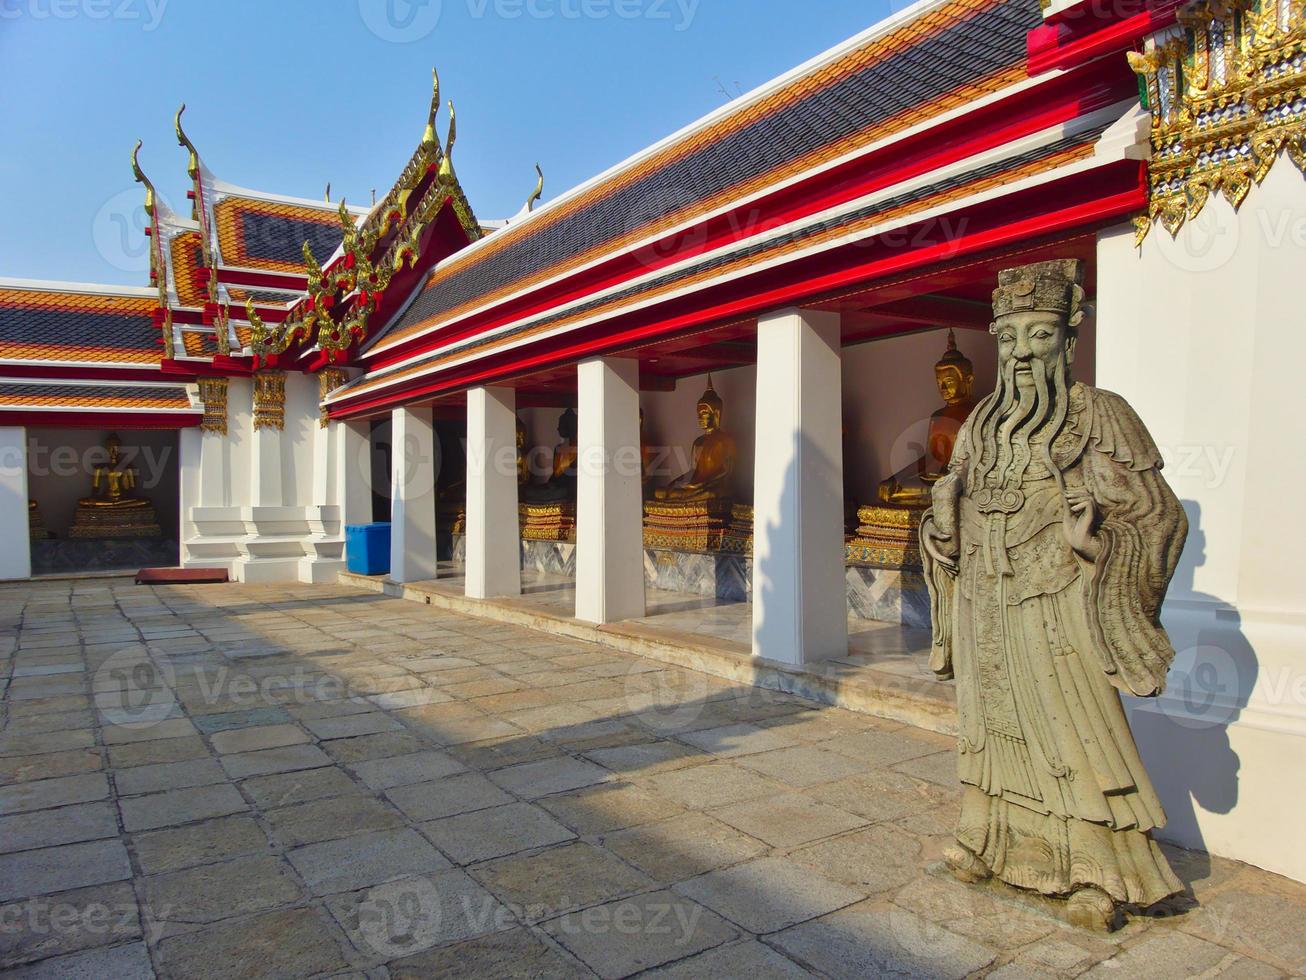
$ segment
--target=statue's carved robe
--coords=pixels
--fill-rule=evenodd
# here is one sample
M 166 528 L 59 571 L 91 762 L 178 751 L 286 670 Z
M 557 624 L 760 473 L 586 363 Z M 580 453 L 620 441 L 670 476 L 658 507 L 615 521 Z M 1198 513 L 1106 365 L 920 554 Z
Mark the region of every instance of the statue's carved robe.
M 975 425 L 986 403 L 977 408 L 960 431 L 948 474 L 938 483 L 922 534 L 936 527 L 960 535 L 956 573 L 925 555 L 934 621 L 933 669 L 956 676 L 959 718 L 959 767 L 964 796 L 957 838 L 1007 883 L 1057 896 L 1091 884 L 1121 902 L 1149 905 L 1182 889 L 1150 835 L 1166 818 L 1138 754 L 1116 689 L 1147 697 L 1160 693 L 1174 652 L 1157 616 L 1187 532 L 1185 513 L 1160 474 L 1160 454 L 1136 415 L 1118 395 L 1074 384 L 1067 421 L 1050 450 L 1067 488 L 1088 487 L 1097 503 L 1101 554 L 1092 563 L 1073 552 L 1062 524 L 1067 512 L 1062 489 L 1035 447 L 1019 490 L 969 486 L 982 452 Z

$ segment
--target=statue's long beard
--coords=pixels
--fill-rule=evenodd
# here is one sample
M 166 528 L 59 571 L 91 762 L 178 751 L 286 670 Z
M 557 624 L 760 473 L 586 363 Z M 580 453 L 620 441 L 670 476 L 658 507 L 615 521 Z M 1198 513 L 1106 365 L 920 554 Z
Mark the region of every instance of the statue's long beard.
M 1053 475 L 1060 475 L 1050 455 L 1051 444 L 1064 426 L 1069 408 L 1069 384 L 1066 358 L 1063 352 L 1050 372 L 1041 360 L 1030 361 L 1034 386 L 1021 387 L 1016 381 L 1016 361 L 1010 358 L 1002 367 L 995 392 L 980 408 L 975 430 L 978 437 L 978 464 L 971 480 L 973 487 L 1019 488 L 1034 454 Z

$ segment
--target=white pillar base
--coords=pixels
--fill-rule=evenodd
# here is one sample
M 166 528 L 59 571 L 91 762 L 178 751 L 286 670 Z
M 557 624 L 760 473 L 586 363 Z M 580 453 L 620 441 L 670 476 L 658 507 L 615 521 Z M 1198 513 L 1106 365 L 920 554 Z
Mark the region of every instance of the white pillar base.
M 432 410 L 428 408 L 397 408 L 392 412 L 391 537 L 391 557 L 390 580 L 401 583 L 434 579 L 437 575 L 435 446 Z
M 517 491 L 515 391 L 510 387 L 480 388 L 468 390 L 468 401 L 465 594 L 472 598 L 521 595 L 520 552 Z
M 645 616 L 642 488 L 639 442 L 638 363 L 628 358 L 597 358 L 579 364 L 579 469 L 577 507 L 577 536 L 576 619 L 601 624 Z
M 844 556 L 840 319 L 839 314 L 791 309 L 760 319 L 758 329 L 756 433 L 768 443 L 756 453 L 754 487 L 753 656 L 795 665 L 847 654 L 847 619 Z

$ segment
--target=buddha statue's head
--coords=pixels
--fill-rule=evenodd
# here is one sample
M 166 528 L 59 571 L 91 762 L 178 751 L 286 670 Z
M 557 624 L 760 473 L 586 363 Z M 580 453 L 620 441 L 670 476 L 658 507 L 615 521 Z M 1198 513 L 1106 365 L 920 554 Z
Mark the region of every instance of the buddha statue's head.
M 120 439 L 115 434 L 109 436 L 105 443 L 105 447 L 108 453 L 110 466 L 115 466 L 119 459 L 121 443 Z
M 562 439 L 569 443 L 576 442 L 578 434 L 578 416 L 574 409 L 568 408 L 559 416 L 558 433 Z
M 949 329 L 948 348 L 935 366 L 936 381 L 940 394 L 948 405 L 960 404 L 970 398 L 974 381 L 974 370 L 971 361 L 957 348 L 954 332 Z
M 700 427 L 710 433 L 720 428 L 723 410 L 723 401 L 714 389 L 709 375 L 706 389 L 697 404 L 697 413 Z
M 515 442 L 517 450 L 521 451 L 525 448 L 527 433 L 526 426 L 519 416 L 516 418 L 515 432 Z
M 1032 389 L 1046 382 L 1048 387 L 1068 384 L 1077 341 L 1077 328 L 1083 317 L 1082 263 L 1077 259 L 1045 261 L 999 272 L 999 287 L 993 293 L 994 320 L 989 330 L 998 340 L 999 384 L 1012 381 L 1018 389 Z

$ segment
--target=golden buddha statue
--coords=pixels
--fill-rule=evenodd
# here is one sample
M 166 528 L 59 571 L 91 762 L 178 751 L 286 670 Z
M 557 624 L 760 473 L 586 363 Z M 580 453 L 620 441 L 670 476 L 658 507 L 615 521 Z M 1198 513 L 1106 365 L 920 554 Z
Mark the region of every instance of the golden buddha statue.
M 70 536 L 81 538 L 122 538 L 159 537 L 161 533 L 153 505 L 146 499 L 128 495 L 137 486 L 137 470 L 121 459 L 121 443 L 117 435 L 111 435 L 104 445 L 108 455 L 107 463 L 95 467 L 92 473 L 92 495 L 79 500 Z
M 569 408 L 559 417 L 558 432 L 561 440 L 555 448 L 550 478 L 540 483 L 524 485 L 519 490 L 519 511 L 522 537 L 527 540 L 560 541 L 574 540 L 576 521 L 575 505 L 577 484 L 578 440 L 578 418 L 574 409 Z M 519 465 L 519 480 L 522 469 L 523 460 Z
M 857 528 L 847 547 L 847 560 L 879 567 L 917 569 L 921 567 L 918 533 L 922 513 L 930 504 L 932 485 L 946 473 L 958 431 L 976 404 L 972 394 L 974 372 L 972 364 L 957 347 L 954 332 L 949 330 L 947 349 L 935 366 L 935 380 L 945 405 L 933 413 L 929 422 L 925 454 L 883 482 L 878 487 L 879 504 L 857 509 Z
M 733 494 L 733 478 L 737 455 L 737 446 L 734 438 L 722 429 L 723 401 L 714 389 L 709 375 L 706 390 L 697 403 L 698 422 L 704 433 L 692 445 L 692 469 L 665 486 L 655 490 L 654 496 L 656 500 L 686 502 L 730 498 Z
M 714 389 L 709 376 L 706 390 L 697 403 L 698 422 L 704 433 L 693 443 L 691 469 L 665 486 L 656 489 L 644 508 L 644 536 L 646 546 L 685 550 L 715 551 L 721 549 L 723 537 L 731 523 L 734 491 L 734 474 L 737 458 L 737 443 L 722 427 L 723 401 Z
M 974 370 L 970 361 L 957 349 L 954 331 L 949 330 L 947 351 L 935 365 L 936 385 L 946 404 L 933 413 L 930 419 L 925 454 L 905 468 L 882 482 L 878 490 L 879 499 L 884 503 L 910 507 L 925 507 L 929 505 L 932 485 L 946 472 L 959 429 L 976 405 L 973 395 Z

